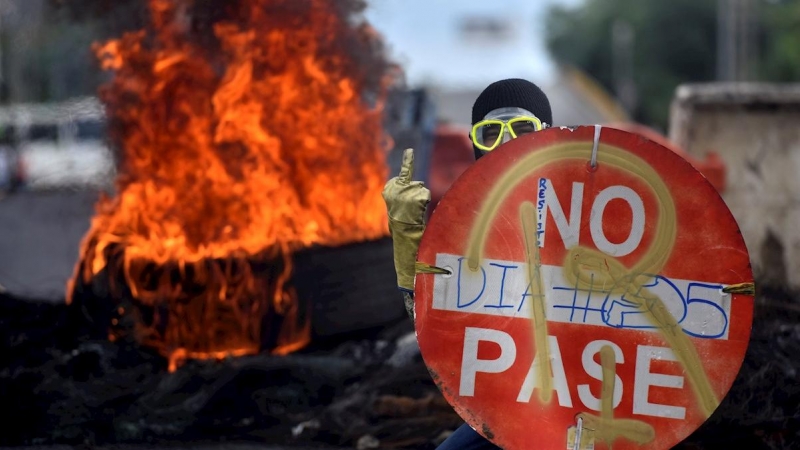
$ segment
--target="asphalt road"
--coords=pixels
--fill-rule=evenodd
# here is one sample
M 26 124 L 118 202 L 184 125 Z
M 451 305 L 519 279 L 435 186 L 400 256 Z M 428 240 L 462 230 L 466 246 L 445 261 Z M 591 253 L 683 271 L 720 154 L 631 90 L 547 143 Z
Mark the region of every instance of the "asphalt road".
M 80 241 L 88 229 L 99 192 L 91 190 L 60 190 L 56 191 L 23 191 L 10 194 L 0 199 L 0 283 L 12 295 L 63 302 L 66 283 L 71 275 L 78 256 Z

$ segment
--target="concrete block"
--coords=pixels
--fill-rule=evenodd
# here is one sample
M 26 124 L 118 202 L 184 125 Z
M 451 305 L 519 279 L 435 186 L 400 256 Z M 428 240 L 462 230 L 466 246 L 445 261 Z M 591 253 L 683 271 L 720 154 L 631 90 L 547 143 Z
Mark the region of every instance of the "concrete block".
M 692 156 L 702 158 L 712 151 L 718 153 L 724 162 L 727 172 L 727 187 L 722 196 L 738 222 L 750 254 L 757 282 L 775 287 L 800 289 L 800 84 L 729 83 L 679 85 L 671 106 L 669 138 Z

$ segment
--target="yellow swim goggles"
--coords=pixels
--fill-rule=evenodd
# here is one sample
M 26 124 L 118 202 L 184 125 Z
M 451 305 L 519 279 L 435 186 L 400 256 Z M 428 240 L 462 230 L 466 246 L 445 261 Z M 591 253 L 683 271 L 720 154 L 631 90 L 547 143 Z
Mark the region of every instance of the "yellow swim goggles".
M 503 143 L 509 140 L 528 133 L 539 131 L 547 127 L 540 119 L 527 111 L 519 108 L 502 108 L 504 109 L 494 111 L 487 115 L 485 119 L 475 124 L 472 128 L 470 137 L 475 146 L 482 151 L 489 151 L 493 150 Z

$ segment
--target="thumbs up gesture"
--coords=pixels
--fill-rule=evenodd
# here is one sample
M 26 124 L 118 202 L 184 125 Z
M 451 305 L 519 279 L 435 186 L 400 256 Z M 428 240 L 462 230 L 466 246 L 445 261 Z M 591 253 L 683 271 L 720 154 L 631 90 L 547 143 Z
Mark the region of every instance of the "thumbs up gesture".
M 430 201 L 430 192 L 421 181 L 412 181 L 414 160 L 413 149 L 407 149 L 404 153 L 400 172 L 398 176 L 391 179 L 387 182 L 383 190 L 382 195 L 387 206 L 390 232 L 393 240 L 394 259 L 398 285 L 400 289 L 410 292 L 414 291 L 415 263 L 420 241 L 424 230 L 424 217 L 427 205 Z

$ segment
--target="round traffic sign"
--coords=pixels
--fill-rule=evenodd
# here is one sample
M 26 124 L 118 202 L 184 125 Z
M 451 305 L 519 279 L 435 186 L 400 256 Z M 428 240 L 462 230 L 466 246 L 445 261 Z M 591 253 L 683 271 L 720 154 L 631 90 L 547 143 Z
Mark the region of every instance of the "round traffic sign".
M 636 134 L 599 127 L 553 128 L 512 140 L 472 165 L 450 188 L 435 209 L 423 237 L 417 260 L 449 270 L 449 275 L 417 274 L 415 290 L 416 329 L 423 358 L 444 396 L 471 426 L 504 449 L 561 448 L 670 449 L 706 421 L 730 388 L 743 361 L 749 338 L 753 308 L 753 295 L 730 292 L 729 286 L 753 282 L 747 250 L 734 218 L 714 188 L 697 170 L 675 153 Z

